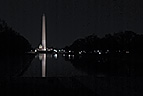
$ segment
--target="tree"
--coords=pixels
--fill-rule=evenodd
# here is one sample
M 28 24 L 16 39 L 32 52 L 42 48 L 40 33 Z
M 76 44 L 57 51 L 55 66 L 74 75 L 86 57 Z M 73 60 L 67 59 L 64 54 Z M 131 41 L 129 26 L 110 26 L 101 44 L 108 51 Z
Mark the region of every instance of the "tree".
M 15 53 L 14 54 L 18 53 L 19 54 L 24 53 L 31 50 L 31 46 L 29 42 L 22 36 L 18 33 L 16 32 L 11 28 L 7 25 L 8 24 L 4 22 L 6 21 L 0 20 L 0 52 L 3 53 L 11 54 Z

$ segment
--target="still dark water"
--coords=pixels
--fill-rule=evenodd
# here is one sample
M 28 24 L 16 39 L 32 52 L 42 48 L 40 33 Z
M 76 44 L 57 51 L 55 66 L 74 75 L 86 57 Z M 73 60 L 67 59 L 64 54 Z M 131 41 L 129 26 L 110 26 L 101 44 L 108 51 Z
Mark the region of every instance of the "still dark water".
M 139 63 L 139 60 L 135 63 L 136 60 L 134 59 L 127 58 L 123 56 L 122 59 L 114 58 L 102 58 L 98 56 L 87 56 L 83 57 L 77 56 L 71 56 L 67 55 L 65 58 L 62 54 L 39 54 L 35 56 L 33 55 L 24 55 L 20 56 L 18 55 L 12 54 L 10 55 L 2 55 L 0 59 L 0 86 L 1 90 L 0 95 L 3 93 L 10 96 L 10 95 L 14 94 L 15 96 L 19 95 L 24 96 L 52 96 L 56 95 L 69 96 L 143 96 L 142 88 L 143 88 L 143 78 L 142 72 L 143 74 L 142 68 Z
M 80 76 L 84 76 L 88 75 L 84 72 L 77 69 L 73 66 L 71 62 L 67 61 L 65 61 L 65 60 L 62 55 L 63 54 L 38 54 L 33 60 L 28 68 L 24 73 L 22 77 L 67 77 Z

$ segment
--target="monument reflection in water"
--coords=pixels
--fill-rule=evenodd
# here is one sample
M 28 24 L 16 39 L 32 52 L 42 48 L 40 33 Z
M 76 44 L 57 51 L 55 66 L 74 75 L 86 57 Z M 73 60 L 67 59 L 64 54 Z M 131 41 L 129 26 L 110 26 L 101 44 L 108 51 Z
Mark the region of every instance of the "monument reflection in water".
M 54 59 L 58 59 L 58 54 L 48 54 L 40 53 L 38 54 L 39 58 L 39 59 L 41 62 L 42 73 L 41 71 L 42 75 L 41 73 L 42 77 L 48 77 L 48 75 L 47 72 L 48 74 L 47 68 L 48 70 L 47 66 L 48 68 L 47 62 L 47 58 L 51 59 L 49 58 Z
M 58 55 L 56 54 L 46 54 L 40 53 L 38 54 L 39 56 L 39 60 L 41 60 L 42 72 L 42 77 L 47 77 L 48 73 L 47 75 L 47 63 L 46 60 L 47 62 L 47 57 L 50 58 L 58 59 L 57 58 Z
M 39 54 L 39 58 L 42 62 L 42 77 L 46 77 L 46 54 Z
M 65 60 L 65 58 L 63 58 L 62 54 L 58 54 L 56 53 L 52 54 L 46 53 L 48 54 L 40 53 L 33 59 L 33 60 L 27 69 L 22 76 L 23 77 L 68 77 L 79 76 L 83 76 L 87 75 L 86 73 L 75 68 L 71 62 Z
M 47 54 L 39 54 L 39 60 L 43 61 L 42 62 L 42 77 L 46 77 L 48 75 L 46 73 L 48 72 L 45 70 L 47 70 L 46 66 L 47 68 L 47 61 L 46 63 L 47 55 Z M 56 60 L 57 58 L 57 54 L 49 54 L 48 55 L 51 59 L 53 56 Z

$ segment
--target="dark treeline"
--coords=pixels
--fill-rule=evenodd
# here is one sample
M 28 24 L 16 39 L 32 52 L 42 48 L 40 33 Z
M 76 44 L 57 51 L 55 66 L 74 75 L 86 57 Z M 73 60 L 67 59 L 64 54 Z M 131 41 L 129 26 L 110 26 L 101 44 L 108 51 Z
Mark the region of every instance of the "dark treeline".
M 11 28 L 7 25 L 8 24 L 4 22 L 6 21 L 0 20 L 0 53 L 15 54 L 19 54 L 24 53 L 30 50 L 31 48 L 31 46 L 29 42 L 22 36 L 18 33 L 16 32 Z
M 65 47 L 66 52 L 65 56 L 65 60 L 70 61 L 76 68 L 86 72 L 90 74 L 95 74 L 95 75 L 99 74 L 114 75 L 143 75 L 142 67 L 141 66 L 143 62 L 142 58 L 143 52 L 143 45 L 142 47 L 143 41 L 143 35 L 140 35 L 135 33 L 131 31 L 126 31 L 124 32 L 114 33 L 113 35 L 109 34 L 105 35 L 103 38 L 99 38 L 99 37 L 95 35 L 91 35 L 81 39 L 74 41 L 72 45 L 68 46 Z M 100 54 L 98 53 L 101 52 Z
M 96 35 L 91 35 L 84 38 L 79 39 L 75 41 L 74 41 L 72 45 L 68 46 L 65 47 L 65 50 L 73 50 L 75 52 L 81 51 L 82 50 L 86 50 L 84 51 L 89 52 L 95 50 L 102 50 L 103 52 L 109 50 L 110 50 L 111 53 L 113 53 L 120 50 L 121 52 L 125 51 L 129 51 L 131 53 L 143 53 L 143 45 L 142 47 L 143 41 L 143 35 L 140 35 L 135 33 L 131 31 L 126 31 L 124 32 L 120 32 L 112 34 L 114 35 L 108 34 L 107 34 L 102 38 L 100 38 Z
M 0 83 L 6 79 L 6 78 L 13 77 L 17 77 L 22 75 L 25 70 L 27 70 L 28 67 L 34 56 L 29 55 L 27 54 L 23 54 L 26 52 L 31 50 L 32 49 L 30 43 L 22 36 L 18 33 L 16 32 L 5 23 L 5 21 L 1 20 L 0 21 L 0 76 L 2 79 L 1 78 Z

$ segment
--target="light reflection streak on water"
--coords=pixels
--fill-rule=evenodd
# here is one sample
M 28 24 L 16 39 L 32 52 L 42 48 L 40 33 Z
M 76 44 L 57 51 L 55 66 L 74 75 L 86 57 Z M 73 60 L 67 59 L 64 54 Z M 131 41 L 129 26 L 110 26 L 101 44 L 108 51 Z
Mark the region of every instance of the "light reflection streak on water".
M 36 57 L 35 55 L 35 58 L 24 74 L 23 77 L 45 77 L 43 78 L 48 77 L 66 77 L 79 76 L 83 76 L 87 75 L 87 74 L 81 71 L 76 69 L 71 63 L 65 60 L 65 58 L 71 59 L 74 59 L 74 55 L 72 54 L 71 53 L 70 58 L 68 58 L 68 55 L 64 55 L 67 57 L 63 57 L 62 58 L 63 54 L 55 54 L 57 53 L 53 54 L 47 53 L 48 54 L 40 53 L 39 54 L 38 53 Z
M 39 60 L 43 61 L 42 62 L 42 77 L 46 77 L 46 54 L 39 54 Z
M 46 54 L 43 54 L 42 63 L 42 77 L 46 77 Z
M 49 55 L 45 54 L 39 54 L 39 60 L 43 61 L 42 62 L 42 77 L 47 77 L 47 73 L 46 75 L 47 71 L 46 72 L 47 68 L 46 70 L 47 65 L 46 67 L 46 61 L 47 57 L 50 58 L 54 57 L 56 60 L 58 57 L 57 53 L 56 55 L 55 53 L 52 57 L 52 54 L 47 54 Z

